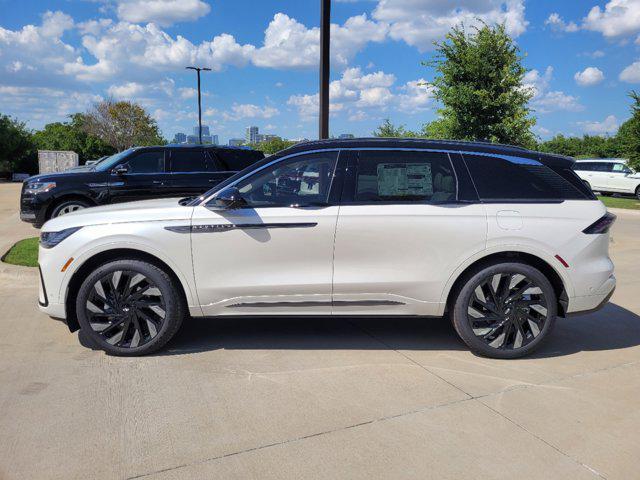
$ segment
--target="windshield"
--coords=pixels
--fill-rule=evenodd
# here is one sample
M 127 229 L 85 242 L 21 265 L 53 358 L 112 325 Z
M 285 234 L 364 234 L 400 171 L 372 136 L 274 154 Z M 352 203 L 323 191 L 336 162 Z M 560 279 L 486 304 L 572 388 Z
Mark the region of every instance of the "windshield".
M 251 172 L 260 168 L 265 165 L 274 161 L 281 157 L 277 154 L 276 154 L 265 158 L 264 158 L 256 162 L 221 182 L 211 189 L 200 196 L 194 198 L 188 205 L 191 206 L 195 206 L 214 193 L 221 190 L 234 183 Z
M 96 171 L 107 171 L 117 166 L 120 161 L 135 150 L 131 148 L 118 153 L 117 153 L 106 158 L 93 165 Z

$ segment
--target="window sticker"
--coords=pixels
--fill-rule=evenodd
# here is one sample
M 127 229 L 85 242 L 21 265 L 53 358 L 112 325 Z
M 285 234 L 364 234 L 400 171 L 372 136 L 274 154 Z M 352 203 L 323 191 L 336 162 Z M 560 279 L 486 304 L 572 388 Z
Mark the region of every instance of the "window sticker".
M 433 194 L 433 187 L 431 171 L 431 165 L 428 163 L 382 163 L 377 166 L 378 195 L 385 197 L 410 196 L 427 196 Z

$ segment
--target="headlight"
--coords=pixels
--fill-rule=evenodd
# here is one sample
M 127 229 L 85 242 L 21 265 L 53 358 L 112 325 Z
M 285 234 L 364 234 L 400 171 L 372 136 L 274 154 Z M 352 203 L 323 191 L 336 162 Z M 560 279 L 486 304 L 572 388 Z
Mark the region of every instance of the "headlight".
M 34 182 L 28 182 L 24 190 L 24 193 L 31 194 L 35 194 L 44 193 L 49 191 L 56 187 L 56 182 L 40 182 L 36 181 Z
M 71 235 L 76 232 L 83 227 L 74 227 L 66 229 L 56 232 L 42 232 L 40 238 L 40 245 L 44 248 L 50 248 L 54 247 Z

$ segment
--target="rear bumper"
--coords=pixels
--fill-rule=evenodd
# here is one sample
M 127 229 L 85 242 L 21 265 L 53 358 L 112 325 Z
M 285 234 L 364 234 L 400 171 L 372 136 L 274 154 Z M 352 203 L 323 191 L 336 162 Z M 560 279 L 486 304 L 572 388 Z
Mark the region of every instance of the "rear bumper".
M 609 278 L 597 289 L 597 293 L 593 295 L 573 297 L 569 301 L 569 305 L 568 314 L 571 316 L 581 314 L 591 313 L 599 310 L 611 299 L 616 287 L 616 278 L 612 273 Z

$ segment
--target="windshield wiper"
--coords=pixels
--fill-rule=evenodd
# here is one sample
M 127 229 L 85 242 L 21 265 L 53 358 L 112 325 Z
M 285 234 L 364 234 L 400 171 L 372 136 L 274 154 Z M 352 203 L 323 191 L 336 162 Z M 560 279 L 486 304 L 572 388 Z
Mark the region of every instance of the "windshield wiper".
M 178 201 L 179 205 L 184 206 L 188 205 L 188 204 L 196 198 L 196 196 L 188 196 L 190 197 L 185 197 L 181 199 Z

